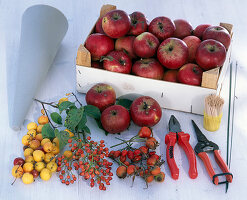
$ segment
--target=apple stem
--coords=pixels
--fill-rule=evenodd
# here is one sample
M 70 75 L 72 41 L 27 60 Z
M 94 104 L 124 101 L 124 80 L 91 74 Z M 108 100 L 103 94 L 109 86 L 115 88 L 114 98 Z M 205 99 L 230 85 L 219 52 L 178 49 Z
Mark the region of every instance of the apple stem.
M 199 72 L 197 68 L 198 67 L 193 67 L 193 72 L 196 74 L 200 73 Z

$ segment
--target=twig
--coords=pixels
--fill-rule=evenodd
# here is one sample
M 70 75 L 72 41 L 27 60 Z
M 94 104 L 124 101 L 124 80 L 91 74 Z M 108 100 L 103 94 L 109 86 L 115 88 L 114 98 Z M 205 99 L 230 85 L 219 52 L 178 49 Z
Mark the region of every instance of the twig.
M 78 99 L 76 95 L 72 92 L 71 94 L 75 97 L 76 101 L 78 102 L 81 107 L 82 105 L 82 104 Z
M 36 101 L 42 104 L 45 104 L 51 106 L 55 108 L 59 108 L 58 107 L 57 105 L 53 105 L 54 102 L 48 103 L 49 102 L 44 102 L 40 100 L 36 99 L 33 99 Z
M 54 126 L 51 121 L 49 117 L 46 109 L 44 105 L 44 102 L 40 101 L 36 99 L 34 100 L 39 101 L 37 102 L 41 103 L 42 106 L 45 112 L 45 113 L 48 118 L 50 125 L 54 128 L 52 129 L 58 128 Z M 45 104 L 47 104 L 46 102 Z M 49 106 L 49 103 L 48 104 Z M 51 105 L 50 104 L 50 106 L 51 106 Z M 57 107 L 56 106 L 56 108 L 57 108 Z

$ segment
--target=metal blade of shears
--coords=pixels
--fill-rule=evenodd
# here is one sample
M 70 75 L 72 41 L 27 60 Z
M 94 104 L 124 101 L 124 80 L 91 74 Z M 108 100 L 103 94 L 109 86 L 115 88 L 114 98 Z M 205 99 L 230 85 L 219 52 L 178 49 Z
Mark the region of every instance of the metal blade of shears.
M 205 142 L 205 143 L 210 141 L 206 138 L 206 137 L 201 131 L 194 121 L 192 119 L 192 123 L 196 133 L 197 138 L 199 142 Z
M 176 133 L 181 132 L 181 128 L 180 124 L 177 119 L 176 119 L 174 115 L 171 115 L 169 122 L 169 132 L 173 132 Z

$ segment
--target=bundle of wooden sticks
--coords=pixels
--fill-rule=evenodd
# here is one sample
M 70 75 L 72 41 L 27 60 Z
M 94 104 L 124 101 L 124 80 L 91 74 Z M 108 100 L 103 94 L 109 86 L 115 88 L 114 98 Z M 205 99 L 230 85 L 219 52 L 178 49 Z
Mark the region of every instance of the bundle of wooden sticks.
M 224 101 L 221 97 L 214 94 L 212 94 L 208 96 L 205 99 L 205 113 L 209 116 L 214 116 L 214 117 L 218 116 L 222 114 L 223 104 L 224 106 Z

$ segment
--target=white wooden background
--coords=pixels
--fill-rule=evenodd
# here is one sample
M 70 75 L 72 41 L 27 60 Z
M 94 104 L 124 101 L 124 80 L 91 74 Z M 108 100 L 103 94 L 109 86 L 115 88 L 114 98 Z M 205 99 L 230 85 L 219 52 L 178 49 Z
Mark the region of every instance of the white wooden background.
M 241 0 L 175 0 L 171 1 L 165 0 L 134 0 L 110 1 L 100 0 L 75 0 L 71 1 L 65 0 L 0 0 L 0 137 L 0 200 L 15 199 L 33 199 L 37 200 L 42 199 L 91 199 L 172 199 L 176 200 L 183 199 L 246 199 L 246 183 L 247 177 L 245 169 L 247 168 L 247 136 L 246 132 L 247 110 L 246 102 L 247 98 L 246 88 L 247 64 L 246 52 L 247 40 L 246 34 L 247 30 L 247 1 Z M 197 158 L 199 177 L 195 180 L 191 180 L 188 175 L 188 168 L 187 159 L 181 148 L 175 147 L 176 160 L 180 169 L 180 178 L 176 181 L 172 180 L 166 163 L 163 169 L 166 174 L 166 181 L 160 184 L 152 183 L 148 189 L 142 189 L 146 186 L 139 178 L 131 188 L 131 180 L 121 180 L 114 176 L 114 180 L 105 193 L 95 188 L 91 189 L 88 183 L 81 180 L 75 184 L 68 187 L 59 183 L 58 178 L 55 174 L 49 182 L 37 181 L 30 185 L 25 185 L 19 180 L 11 187 L 12 178 L 11 173 L 13 158 L 19 156 L 23 156 L 21 138 L 26 132 L 24 127 L 19 131 L 14 131 L 8 127 L 7 78 L 11 71 L 11 66 L 15 65 L 20 34 L 21 16 L 25 9 L 32 5 L 39 4 L 46 4 L 56 7 L 65 14 L 69 23 L 69 28 L 59 51 L 46 79 L 37 92 L 37 98 L 50 101 L 60 98 L 67 92 L 75 91 L 75 60 L 77 48 L 85 39 L 88 33 L 98 16 L 101 6 L 107 3 L 113 4 L 129 13 L 136 11 L 142 11 L 151 21 L 154 17 L 164 15 L 172 19 L 183 18 L 189 20 L 193 26 L 203 23 L 217 24 L 222 21 L 234 24 L 234 42 L 232 56 L 233 60 L 238 62 L 238 68 L 236 94 L 233 144 L 231 170 L 234 175 L 233 183 L 229 185 L 229 192 L 225 195 L 225 185 L 214 186 L 210 180 L 201 161 Z M 194 119 L 202 128 L 202 116 L 166 110 L 163 110 L 163 116 L 161 121 L 154 129 L 156 136 L 161 141 L 160 154 L 165 154 L 164 138 L 167 131 L 167 125 L 170 115 L 174 114 L 180 121 L 183 130 L 191 134 L 191 144 L 195 147 L 196 141 L 190 120 Z M 226 158 L 226 137 L 227 123 L 229 70 L 222 93 L 226 101 L 222 123 L 219 131 L 212 133 L 205 132 L 208 138 L 217 143 L 222 151 L 222 156 Z M 28 114 L 24 125 L 38 117 L 40 108 L 39 104 L 33 103 Z M 94 127 L 92 136 L 96 139 L 104 138 L 109 146 L 117 141 L 112 136 L 105 137 L 101 131 Z M 123 137 L 127 138 L 137 133 L 138 128 L 132 124 L 129 132 L 123 133 Z M 90 120 L 90 127 L 95 126 L 94 122 Z M 80 95 L 80 99 L 84 102 L 84 95 Z

